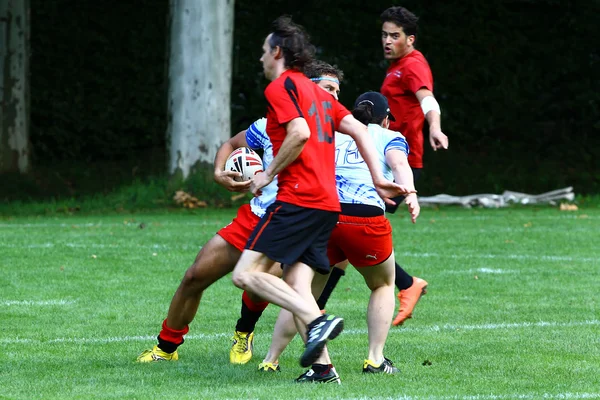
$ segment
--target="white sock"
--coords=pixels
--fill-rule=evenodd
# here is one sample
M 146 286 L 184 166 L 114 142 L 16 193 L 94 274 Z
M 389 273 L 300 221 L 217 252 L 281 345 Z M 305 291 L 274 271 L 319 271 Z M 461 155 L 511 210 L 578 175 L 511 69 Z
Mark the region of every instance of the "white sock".
M 381 359 L 374 363 L 379 367 L 385 360 L 385 357 L 383 356 L 380 358 Z

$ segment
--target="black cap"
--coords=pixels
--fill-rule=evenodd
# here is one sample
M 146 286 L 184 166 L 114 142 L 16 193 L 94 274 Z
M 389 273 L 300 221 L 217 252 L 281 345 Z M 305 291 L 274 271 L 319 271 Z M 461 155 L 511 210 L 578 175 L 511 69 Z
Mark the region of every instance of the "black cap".
M 354 107 L 355 109 L 358 105 L 366 103 L 371 105 L 373 109 L 373 117 L 383 117 L 388 116 L 391 121 L 396 121 L 396 120 L 390 111 L 387 99 L 382 94 L 378 92 L 370 91 L 362 94 L 356 99 Z

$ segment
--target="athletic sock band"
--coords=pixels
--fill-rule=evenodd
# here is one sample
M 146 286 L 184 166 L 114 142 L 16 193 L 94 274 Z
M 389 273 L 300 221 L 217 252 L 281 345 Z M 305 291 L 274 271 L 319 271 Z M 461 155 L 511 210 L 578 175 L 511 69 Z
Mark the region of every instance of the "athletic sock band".
M 162 329 L 157 338 L 159 343 L 159 348 L 163 351 L 167 353 L 173 353 L 184 341 L 183 336 L 189 332 L 189 326 L 187 326 L 181 330 L 177 330 L 167 327 L 167 319 L 165 319 L 162 324 Z

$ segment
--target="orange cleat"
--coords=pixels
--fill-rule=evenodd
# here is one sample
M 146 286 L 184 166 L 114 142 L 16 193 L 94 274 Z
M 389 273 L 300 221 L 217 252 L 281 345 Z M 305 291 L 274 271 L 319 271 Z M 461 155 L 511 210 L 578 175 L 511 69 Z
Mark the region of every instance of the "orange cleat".
M 399 311 L 392 323 L 395 326 L 401 325 L 408 319 L 412 317 L 412 311 L 422 295 L 426 294 L 426 290 L 428 283 L 424 280 L 413 276 L 413 284 L 408 288 L 399 292 L 397 296 L 400 302 Z

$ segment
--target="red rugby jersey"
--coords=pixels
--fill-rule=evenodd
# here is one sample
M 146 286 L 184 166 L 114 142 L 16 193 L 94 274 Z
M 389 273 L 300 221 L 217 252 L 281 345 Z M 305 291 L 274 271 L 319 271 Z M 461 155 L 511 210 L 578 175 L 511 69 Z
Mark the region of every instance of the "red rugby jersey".
M 267 103 L 267 133 L 273 145 L 273 152 L 276 157 L 286 136 L 286 124 L 296 118 L 300 117 L 306 120 L 310 129 L 311 135 L 297 159 L 291 163 L 278 174 L 278 187 L 277 200 L 304 207 L 340 212 L 340 206 L 335 181 L 334 134 L 343 118 L 351 113 L 334 98 L 300 72 L 293 70 L 288 70 L 268 85 L 265 91 Z
M 423 129 L 425 117 L 415 94 L 420 88 L 425 88 L 433 92 L 433 77 L 428 63 L 420 51 L 414 49 L 411 53 L 393 62 L 389 67 L 380 92 L 387 98 L 390 110 L 397 121 L 390 121 L 389 129 L 401 133 L 407 140 L 410 151 L 408 158 L 410 166 L 414 168 L 423 168 Z

